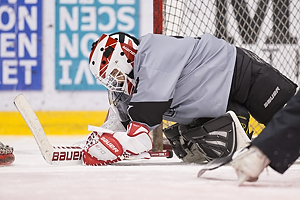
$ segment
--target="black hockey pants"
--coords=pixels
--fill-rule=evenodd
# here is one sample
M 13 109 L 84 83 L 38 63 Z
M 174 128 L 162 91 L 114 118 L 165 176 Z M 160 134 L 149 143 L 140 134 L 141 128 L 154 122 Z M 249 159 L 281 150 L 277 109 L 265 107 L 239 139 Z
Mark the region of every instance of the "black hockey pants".
M 243 107 L 249 111 L 249 112 L 258 122 L 266 125 L 277 111 L 283 107 L 287 102 L 296 92 L 297 85 L 273 67 L 264 61 L 252 52 L 241 48 L 237 48 L 237 56 L 229 100 L 229 104 L 239 104 L 240 110 Z

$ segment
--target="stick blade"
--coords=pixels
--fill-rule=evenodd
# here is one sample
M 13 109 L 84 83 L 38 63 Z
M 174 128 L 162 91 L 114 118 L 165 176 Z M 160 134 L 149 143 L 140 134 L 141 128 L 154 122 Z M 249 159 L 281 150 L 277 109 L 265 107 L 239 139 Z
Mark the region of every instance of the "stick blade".
M 232 160 L 232 155 L 229 155 L 229 156 L 218 158 L 215 159 L 209 162 L 198 172 L 197 177 L 201 177 L 207 170 L 213 170 L 218 168 L 222 166 L 227 164 L 228 163 Z
M 30 129 L 36 141 L 43 156 L 47 163 L 52 164 L 52 160 L 53 148 L 49 141 L 48 140 L 42 127 L 34 111 L 27 100 L 23 94 L 19 94 L 14 100 L 14 103 L 16 107 L 22 116 L 26 123 Z

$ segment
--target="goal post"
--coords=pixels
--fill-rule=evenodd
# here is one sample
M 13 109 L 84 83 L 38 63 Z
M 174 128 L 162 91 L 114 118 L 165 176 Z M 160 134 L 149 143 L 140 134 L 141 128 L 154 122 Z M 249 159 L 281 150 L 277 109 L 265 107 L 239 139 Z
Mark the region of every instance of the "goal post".
M 153 32 L 168 35 L 193 36 L 198 36 L 206 33 L 210 33 L 235 45 L 241 47 L 251 50 L 295 82 L 299 84 L 299 76 L 300 60 L 299 51 L 300 29 L 300 1 L 296 0 L 201 0 L 153 0 Z M 254 132 L 255 135 L 259 134 L 264 127 L 251 118 L 250 127 Z
M 153 33 L 156 34 L 162 34 L 163 30 L 163 0 L 153 0 Z

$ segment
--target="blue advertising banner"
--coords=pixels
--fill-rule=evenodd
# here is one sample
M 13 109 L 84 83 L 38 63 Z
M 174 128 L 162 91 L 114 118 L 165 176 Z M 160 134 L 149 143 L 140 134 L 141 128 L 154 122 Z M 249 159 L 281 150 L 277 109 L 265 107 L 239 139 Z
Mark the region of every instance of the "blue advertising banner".
M 104 90 L 105 88 L 97 81 L 95 79 L 89 69 L 88 63 L 88 59 L 92 43 L 98 39 L 103 33 L 107 34 L 120 31 L 129 33 L 137 37 L 139 36 L 139 0 L 56 0 L 55 27 L 55 84 L 56 90 Z
M 42 0 L 1 0 L 0 3 L 0 90 L 42 90 Z

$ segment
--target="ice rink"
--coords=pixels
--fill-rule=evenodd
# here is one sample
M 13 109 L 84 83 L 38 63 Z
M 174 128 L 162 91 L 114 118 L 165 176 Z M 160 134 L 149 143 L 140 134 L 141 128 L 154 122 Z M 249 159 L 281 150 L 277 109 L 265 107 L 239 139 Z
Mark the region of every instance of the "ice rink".
M 277 200 L 300 199 L 300 164 L 294 164 L 283 176 L 269 168 L 263 172 L 258 181 L 254 183 L 247 183 L 240 187 L 237 186 L 235 173 L 232 167 L 226 166 L 213 171 L 209 171 L 204 174 L 202 178 L 197 178 L 197 173 L 201 169 L 201 165 L 191 164 L 184 164 L 176 158 L 169 159 L 165 158 L 153 158 L 149 160 L 124 161 L 108 166 L 95 167 L 78 165 L 74 166 L 51 166 L 45 162 L 40 153 L 33 137 L 13 137 L 1 136 L 1 141 L 14 147 L 16 159 L 12 165 L 8 166 L 0 166 L 1 181 L 0 182 L 0 200 L 34 200 L 38 199 L 45 200 L 71 200 L 75 199 L 86 200 L 95 199 L 104 200 L 109 199 L 132 200 L 136 199 L 141 200 L 180 200 L 201 199 L 205 200 L 220 199 L 224 200 L 229 199 L 253 200 L 268 199 Z M 52 137 L 48 138 L 53 145 L 70 145 L 81 139 L 77 137 Z

